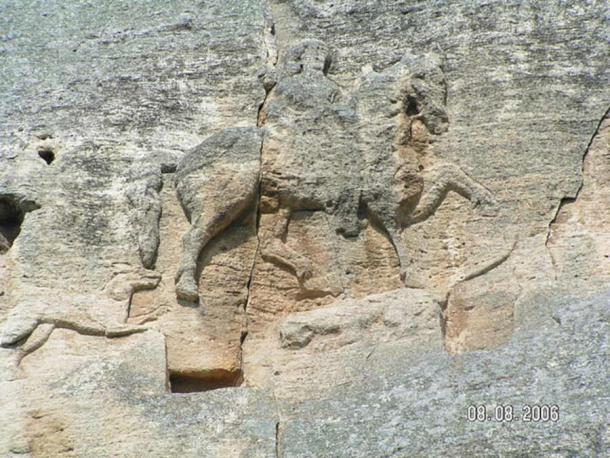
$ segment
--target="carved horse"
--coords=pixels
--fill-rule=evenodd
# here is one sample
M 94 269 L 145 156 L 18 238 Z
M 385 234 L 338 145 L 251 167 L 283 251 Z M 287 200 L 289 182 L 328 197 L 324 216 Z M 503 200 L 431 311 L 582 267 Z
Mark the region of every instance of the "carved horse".
M 198 257 L 203 247 L 259 201 L 258 209 L 271 231 L 261 238 L 260 252 L 263 259 L 283 265 L 293 271 L 303 285 L 312 274 L 311 261 L 285 245 L 284 239 L 292 213 L 296 211 L 323 211 L 334 216 L 337 232 L 348 237 L 358 235 L 362 210 L 379 223 L 394 246 L 401 265 L 401 276 L 404 281 L 408 260 L 399 236 L 405 226 L 418 223 L 431 216 L 450 190 L 459 193 L 476 205 L 489 210 L 494 204 L 492 194 L 454 164 L 439 163 L 428 152 L 435 137 L 447 131 L 448 119 L 445 108 L 446 86 L 440 66 L 433 56 L 416 57 L 408 56 L 382 73 L 370 71 L 352 94 L 346 94 L 327 76 L 332 60 L 324 44 L 316 40 L 307 40 L 289 50 L 284 68 L 262 107 L 260 118 L 263 129 L 247 128 L 227 129 L 211 136 L 185 156 L 179 164 L 176 173 L 178 197 L 192 225 L 183 238 L 182 260 L 176 276 L 176 291 L 178 298 L 190 301 L 198 300 L 196 273 Z M 335 142 L 329 146 L 321 146 L 330 139 Z

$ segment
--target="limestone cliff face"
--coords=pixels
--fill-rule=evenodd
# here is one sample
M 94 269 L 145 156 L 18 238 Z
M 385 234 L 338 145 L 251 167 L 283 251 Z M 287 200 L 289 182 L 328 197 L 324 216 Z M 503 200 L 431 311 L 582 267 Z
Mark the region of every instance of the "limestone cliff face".
M 608 372 L 610 253 L 610 100 L 606 10 L 604 2 L 459 2 L 265 0 L 44 2 L 21 0 L 0 5 L 0 456 L 384 457 L 388 456 L 604 456 L 610 450 Z M 559 419 L 525 418 L 528 406 L 559 413 Z M 468 421 L 470 407 L 488 406 L 485 421 Z M 515 410 L 512 422 L 496 421 L 497 408 Z

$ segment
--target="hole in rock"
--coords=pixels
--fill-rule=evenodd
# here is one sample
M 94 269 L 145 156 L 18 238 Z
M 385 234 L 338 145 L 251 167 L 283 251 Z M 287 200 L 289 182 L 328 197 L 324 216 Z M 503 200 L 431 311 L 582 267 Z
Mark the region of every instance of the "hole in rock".
M 409 116 L 414 116 L 418 115 L 420 111 L 418 107 L 417 101 L 414 96 L 408 95 L 406 99 L 406 114 Z
M 19 234 L 21 225 L 23 221 L 25 212 L 20 208 L 15 201 L 7 197 L 0 196 L 0 253 L 8 250 L 12 245 Z
M 48 148 L 43 148 L 38 151 L 38 154 L 40 158 L 42 158 L 49 166 L 55 159 L 55 154 L 52 149 Z
M 165 174 L 174 173 L 176 172 L 177 168 L 177 164 L 173 163 L 163 163 L 161 166 L 161 173 Z
M 331 67 L 332 63 L 332 56 L 328 55 L 325 58 L 323 68 L 323 73 L 325 76 L 329 74 L 328 73 Z
M 215 369 L 199 373 L 188 373 L 170 372 L 169 378 L 170 384 L 170 389 L 172 393 L 186 393 L 201 392 L 230 387 L 237 387 L 241 385 L 243 379 L 241 370 L 236 370 L 232 371 L 223 369 Z

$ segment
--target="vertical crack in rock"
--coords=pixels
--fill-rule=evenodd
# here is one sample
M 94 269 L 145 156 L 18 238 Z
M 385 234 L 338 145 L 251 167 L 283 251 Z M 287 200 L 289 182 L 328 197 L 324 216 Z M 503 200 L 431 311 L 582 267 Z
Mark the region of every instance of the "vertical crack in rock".
M 260 171 L 262 164 L 262 157 L 264 138 L 262 138 L 259 154 L 259 175 L 258 179 L 256 201 L 254 210 L 255 216 L 255 233 L 257 240 L 256 246 L 249 273 L 247 284 L 247 293 L 244 307 L 246 311 L 249 304 L 251 287 L 257 259 L 259 252 L 261 243 L 259 234 L 260 218 L 260 206 L 262 182 Z M 246 333 L 247 335 L 247 328 Z
M 581 179 L 578 187 L 574 195 L 561 198 L 553 217 L 547 227 L 547 232 L 545 242 L 545 248 L 550 258 L 552 264 L 554 275 L 554 279 L 557 280 L 557 269 L 556 260 L 549 245 L 552 240 L 552 235 L 553 227 L 557 222 L 560 215 L 565 206 L 574 203 L 578 198 L 584 186 L 585 178 L 585 164 L 593 142 L 599 133 L 603 122 L 610 114 L 610 108 L 606 110 L 606 111 L 597 124 L 597 125 L 590 138 L 581 160 Z
M 168 349 L 167 338 L 163 333 L 163 338 L 164 353 L 165 363 L 165 388 L 167 392 L 171 392 L 170 376 L 169 359 Z
M 262 83 L 265 95 L 258 108 L 256 123 L 257 127 L 262 128 L 265 121 L 263 114 L 263 109 L 274 85 L 275 81 L 269 78 L 268 72 L 272 71 L 277 64 L 277 48 L 275 42 L 275 25 L 269 5 L 265 2 L 265 11 L 264 13 L 266 22 L 265 29 L 263 33 L 263 41 L 265 45 L 266 58 L 265 67 L 261 76 Z M 247 311 L 251 298 L 251 290 L 257 259 L 259 255 L 261 243 L 259 232 L 261 215 L 260 206 L 262 187 L 262 159 L 264 147 L 265 137 L 263 132 L 259 152 L 259 172 L 254 212 L 255 214 L 255 233 L 257 240 L 247 283 L 247 291 L 244 305 L 245 321 L 245 328 L 242 332 L 240 339 L 240 365 L 243 378 L 243 347 L 248 334 L 249 325 Z
M 134 298 L 134 294 L 136 294 L 136 291 L 132 291 L 129 296 L 126 313 L 125 320 L 124 322 L 127 323 L 131 317 L 133 300 Z
M 282 455 L 282 443 L 281 445 L 282 424 L 280 406 L 276 396 L 274 384 L 271 388 L 272 392 L 273 400 L 276 412 L 277 420 L 275 424 L 275 457 L 280 458 Z
M 281 449 L 280 446 L 280 431 L 281 423 L 279 420 L 276 422 L 275 429 L 275 454 L 276 458 L 280 458 Z

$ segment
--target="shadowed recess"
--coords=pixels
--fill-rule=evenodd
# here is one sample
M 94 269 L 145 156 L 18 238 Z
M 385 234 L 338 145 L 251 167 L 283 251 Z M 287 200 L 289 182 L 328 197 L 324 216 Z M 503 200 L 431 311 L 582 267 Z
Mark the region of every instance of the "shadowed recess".
M 186 393 L 201 392 L 230 387 L 237 387 L 241 385 L 243 379 L 241 370 L 236 370 L 215 369 L 199 373 L 184 373 L 170 372 L 169 378 L 170 384 L 170 389 L 172 393 Z
M 40 208 L 40 206 L 33 201 L 21 199 L 12 194 L 0 195 L 0 253 L 6 252 L 10 248 L 20 232 L 23 221 L 26 213 Z
M 8 251 L 19 234 L 21 225 L 23 221 L 25 212 L 20 208 L 14 200 L 8 197 L 0 196 L 0 252 Z
M 39 157 L 42 159 L 49 165 L 55 160 L 55 154 L 53 150 L 49 148 L 41 148 L 38 152 Z

